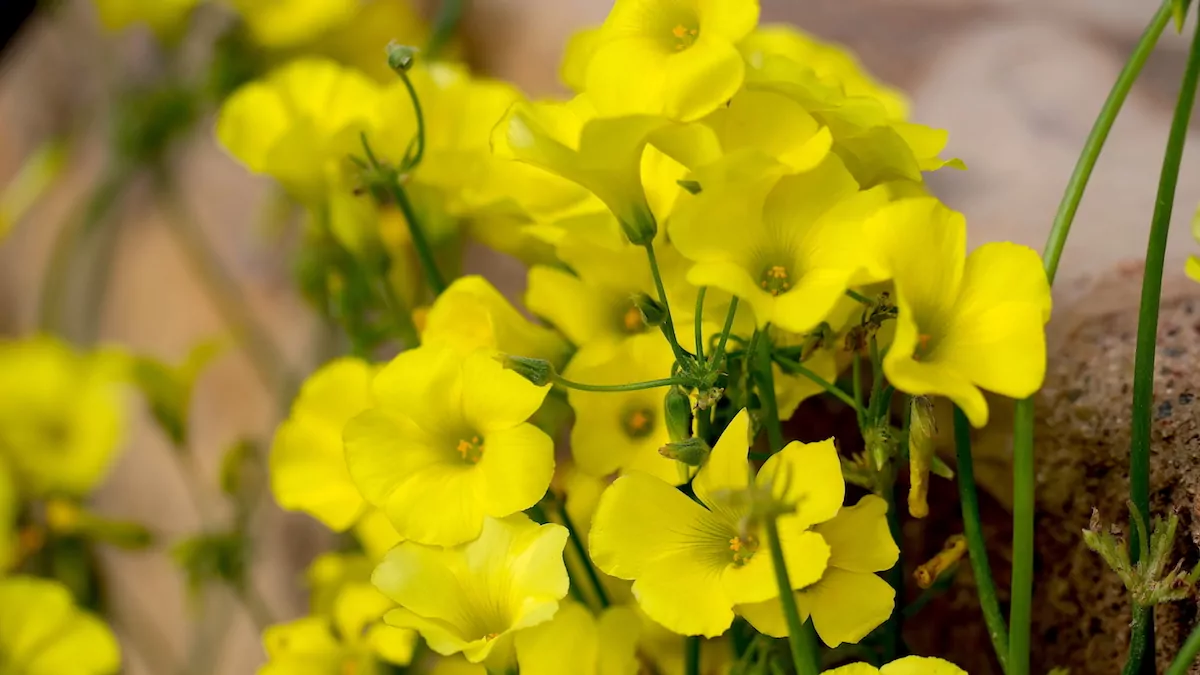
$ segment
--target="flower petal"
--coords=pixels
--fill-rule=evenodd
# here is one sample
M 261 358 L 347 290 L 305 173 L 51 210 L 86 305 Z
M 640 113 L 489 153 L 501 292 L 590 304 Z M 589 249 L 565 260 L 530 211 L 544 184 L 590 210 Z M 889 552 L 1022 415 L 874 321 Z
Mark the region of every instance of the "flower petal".
M 697 559 L 695 551 L 685 550 L 660 559 L 653 566 L 648 566 L 634 582 L 632 589 L 641 609 L 654 621 L 675 632 L 685 635 L 719 636 L 728 629 L 734 617 L 733 604 L 725 594 L 721 581 L 721 569 Z
M 558 675 L 563 672 L 582 673 L 594 673 L 599 653 L 599 641 L 596 629 L 596 621 L 588 609 L 582 605 L 573 602 L 562 605 L 553 620 L 516 633 L 515 644 L 521 674 L 530 675 Z
M 527 421 L 541 405 L 550 389 L 549 385 L 538 387 L 515 372 L 506 369 L 488 353 L 480 351 L 469 355 L 463 363 L 462 409 L 464 419 L 472 430 L 484 435 L 485 439 L 496 431 L 511 429 Z
M 857 643 L 890 617 L 895 604 L 895 591 L 887 582 L 873 574 L 852 572 L 831 567 L 817 584 L 797 593 L 797 603 L 810 613 L 817 632 L 825 644 L 832 648 L 844 643 Z
M 966 671 L 949 662 L 937 658 L 914 656 L 908 656 L 887 664 L 880 669 L 880 675 L 967 675 Z
M 452 450 L 438 447 L 438 442 L 407 418 L 394 416 L 379 409 L 370 409 L 351 420 L 346 426 L 343 436 L 348 472 L 364 498 L 373 505 L 381 507 L 395 490 L 415 473 L 425 468 L 445 461 Z
M 768 542 L 762 541 L 756 554 L 743 566 L 730 565 L 722 572 L 722 581 L 726 594 L 733 603 L 741 605 L 759 603 L 779 596 L 779 590 Z M 820 579 L 826 568 L 826 562 L 829 557 L 829 547 L 820 535 L 813 532 L 790 530 L 781 527 L 780 531 L 790 582 L 795 589 L 810 585 Z
M 773 492 L 777 498 L 796 505 L 795 519 L 798 527 L 806 527 L 827 521 L 834 517 L 842 507 L 845 497 L 845 484 L 837 451 L 833 438 L 823 441 L 811 443 L 792 442 L 767 460 L 759 471 L 756 481 L 759 486 L 773 485 Z
M 727 511 L 729 501 L 727 493 L 745 489 L 749 485 L 752 469 L 748 459 L 750 440 L 750 414 L 743 408 L 730 422 L 713 448 L 708 460 L 701 468 L 693 481 L 692 486 L 697 498 L 715 512 Z M 730 521 L 737 520 L 735 515 Z
M 816 530 L 830 546 L 832 552 L 829 561 L 829 565 L 854 572 L 872 573 L 891 569 L 898 559 L 899 550 L 893 539 L 886 517 L 888 505 L 883 499 L 873 495 L 866 495 L 855 506 L 843 508 L 833 519 L 816 526 Z
M 462 371 L 461 357 L 452 350 L 439 346 L 425 346 L 402 352 L 381 370 L 372 383 L 372 392 L 379 407 L 406 417 L 431 434 L 437 435 L 457 432 L 461 426 Z
M 513 428 L 490 432 L 486 435 L 483 455 L 478 464 L 482 477 L 480 500 L 487 515 L 498 518 L 532 507 L 544 495 L 553 475 L 555 465 L 553 440 L 542 431 L 531 424 L 521 424 Z
M 603 318 L 606 310 L 602 297 L 581 279 L 563 270 L 544 266 L 534 266 L 529 271 L 525 303 L 531 312 L 547 320 L 561 331 L 576 345 L 586 344 L 604 332 Z

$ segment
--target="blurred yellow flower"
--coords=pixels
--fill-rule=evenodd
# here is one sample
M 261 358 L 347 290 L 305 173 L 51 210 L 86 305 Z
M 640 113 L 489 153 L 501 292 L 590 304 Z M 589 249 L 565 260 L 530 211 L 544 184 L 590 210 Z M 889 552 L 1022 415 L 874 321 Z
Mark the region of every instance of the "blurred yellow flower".
M 618 606 L 609 607 L 596 616 L 585 606 L 572 601 L 564 601 L 552 620 L 518 632 L 515 637 L 516 653 L 521 675 L 559 675 L 565 672 L 575 675 L 637 675 L 640 671 L 636 651 L 639 638 L 639 618 L 634 608 Z
M 571 448 L 576 464 L 586 472 L 600 477 L 620 471 L 636 471 L 648 473 L 672 485 L 687 481 L 687 473 L 680 474 L 676 463 L 662 456 L 658 450 L 670 441 L 663 412 L 663 401 L 668 387 L 616 393 L 608 392 L 600 393 L 568 389 L 568 399 L 576 415 L 571 434 Z M 661 336 L 652 334 L 626 341 L 619 350 L 602 358 L 576 355 L 563 374 L 567 379 L 599 385 L 629 383 L 669 377 L 675 360 L 672 350 Z
M 371 385 L 376 406 L 351 420 L 344 432 L 349 471 L 367 502 L 383 510 L 401 537 L 426 544 L 453 545 L 476 538 L 487 516 L 500 518 L 533 506 L 544 494 L 554 470 L 553 439 L 527 421 L 540 406 L 550 387 L 537 387 L 514 372 L 506 370 L 484 350 L 466 356 L 445 347 L 426 346 L 400 354 L 378 374 Z
M 348 22 L 359 10 L 361 0 L 230 0 L 241 16 L 254 40 L 264 48 L 281 49 L 295 47 L 312 41 L 331 30 Z
M 703 116 L 729 100 L 742 84 L 745 68 L 743 60 L 735 45 L 753 30 L 758 21 L 759 5 L 757 0 L 617 0 L 594 42 L 586 69 L 586 91 L 604 115 L 654 114 L 688 122 Z
M 618 478 L 602 497 L 590 530 L 590 550 L 597 567 L 615 577 L 634 580 L 633 591 L 642 610 L 653 620 L 678 633 L 714 637 L 723 633 L 733 620 L 735 606 L 761 603 L 779 595 L 774 569 L 759 523 L 750 522 L 748 503 L 735 497 L 750 486 L 749 444 L 750 415 L 743 409 L 728 426 L 691 485 L 700 504 L 662 480 L 637 471 Z M 792 587 L 803 588 L 818 581 L 825 572 L 831 546 L 810 528 L 833 518 L 841 507 L 845 490 L 839 462 L 832 440 L 809 444 L 793 442 L 766 462 L 754 482 L 760 487 L 770 486 L 784 502 L 798 504 L 796 512 L 779 518 L 780 534 Z
M 55 337 L 41 336 L 17 341 L 0 341 L 0 459 L 7 461 L 20 489 L 33 497 L 55 493 L 78 496 L 87 494 L 106 476 L 124 432 L 125 418 L 122 381 L 126 378 L 128 361 L 123 355 L 101 351 L 81 355 Z
M 554 524 L 538 525 L 519 513 L 500 520 L 486 518 L 478 538 L 462 545 L 446 548 L 404 542 L 391 551 L 373 574 L 374 585 L 401 606 L 384 617 L 393 626 L 417 630 L 433 650 L 442 655 L 461 653 L 472 663 L 484 662 L 501 672 L 514 665 L 513 634 L 550 620 L 559 608 L 559 601 L 567 594 L 569 581 L 562 557 L 568 534 L 565 528 Z
M 396 81 L 396 74 L 392 71 L 383 55 L 388 44 L 393 41 L 407 45 L 426 45 L 429 38 L 429 27 L 412 0 L 355 0 L 356 9 L 349 20 L 338 22 L 341 0 L 335 0 L 327 10 L 335 13 L 333 25 L 313 42 L 304 46 L 304 52 L 324 55 L 360 70 L 379 82 L 388 84 Z M 243 2 L 252 2 L 255 0 L 239 0 Z
M 394 627 L 383 623 L 382 616 L 396 605 L 368 583 L 348 583 L 340 589 L 328 613 L 306 617 L 289 622 L 268 627 L 262 635 L 268 662 L 258 670 L 259 675 L 374 675 L 387 672 L 385 663 L 404 667 L 412 661 L 417 636 L 414 631 Z
M 378 85 L 361 73 L 325 59 L 303 58 L 289 63 L 237 90 L 222 105 L 216 125 L 217 138 L 226 150 L 253 172 L 269 175 L 277 180 L 298 200 L 309 205 L 319 205 L 325 198 L 328 186 L 338 179 L 341 168 L 350 154 L 361 154 L 360 133 L 378 128 L 381 94 Z
M 803 620 L 811 619 L 820 638 L 831 648 L 844 643 L 856 643 L 889 618 L 894 608 L 895 590 L 874 573 L 892 568 L 898 559 L 899 551 L 891 535 L 886 518 L 887 502 L 873 495 L 867 495 L 856 506 L 844 508 L 833 518 L 812 528 L 828 546 L 828 563 L 820 578 L 796 591 L 795 598 Z M 760 632 L 775 637 L 787 637 L 788 630 L 780 600 L 776 598 L 765 602 L 737 607 L 738 611 Z
M 94 615 L 77 607 L 67 588 L 58 582 L 27 576 L 0 577 L 0 664 L 4 665 L 6 673 L 17 675 L 114 675 L 120 670 L 121 658 L 119 646 L 110 628 Z
M 422 337 L 424 344 L 447 346 L 463 357 L 479 349 L 484 349 L 548 360 L 557 367 L 565 363 L 570 346 L 554 331 L 531 321 L 523 315 L 484 277 L 472 275 L 458 278 L 440 295 L 428 312 Z
M 967 675 L 965 671 L 951 663 L 941 659 L 915 656 L 908 656 L 889 663 L 879 668 L 863 663 L 851 664 L 823 672 L 823 675 Z
M 1039 255 L 1030 248 L 1009 243 L 984 244 L 966 257 L 966 220 L 931 197 L 898 201 L 877 212 L 864 227 L 870 240 L 878 247 L 881 273 L 894 279 L 899 312 L 895 337 L 884 359 L 884 372 L 895 387 L 910 394 L 947 396 L 961 408 L 976 428 L 987 424 L 988 408 L 980 388 L 1015 398 L 1025 398 L 1040 388 L 1045 372 L 1046 351 L 1044 329 L 1051 310 L 1050 289 Z
M 139 23 L 145 23 L 162 40 L 174 40 L 182 34 L 193 9 L 200 4 L 201 0 L 94 0 L 102 25 L 110 31 L 118 31 Z
M 272 491 L 281 508 L 309 513 L 332 530 L 345 531 L 362 517 L 368 507 L 350 477 L 343 447 L 342 432 L 348 421 L 370 407 L 370 383 L 377 369 L 364 361 L 352 358 L 341 358 L 324 365 L 306 380 L 293 404 L 290 416 L 277 429 L 270 455 L 270 475 Z
M 883 190 L 859 191 L 857 183 L 836 156 L 828 155 L 815 170 L 783 176 L 783 167 L 755 153 L 739 153 L 694 174 L 703 189 L 699 194 L 683 196 L 668 226 L 671 239 L 686 258 L 695 262 L 687 277 L 693 285 L 720 288 L 750 303 L 759 328 L 771 324 L 795 334 L 809 331 L 825 319 L 842 297 L 863 266 L 862 222 L 888 199 Z M 737 223 L 736 236 L 730 236 L 730 223 Z

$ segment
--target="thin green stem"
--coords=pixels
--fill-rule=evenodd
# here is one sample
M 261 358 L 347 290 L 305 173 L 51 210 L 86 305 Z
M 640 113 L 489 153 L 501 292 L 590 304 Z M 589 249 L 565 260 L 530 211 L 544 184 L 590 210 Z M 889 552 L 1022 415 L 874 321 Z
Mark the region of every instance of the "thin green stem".
M 1135 605 L 1133 609 L 1130 638 L 1130 649 L 1128 657 L 1122 671 L 1122 675 L 1138 675 L 1144 672 L 1153 672 L 1155 667 L 1153 663 L 1154 659 L 1152 650 L 1148 650 L 1150 633 L 1153 629 L 1153 607 Z M 1146 665 L 1147 655 L 1151 664 Z
M 786 372 L 802 375 L 822 388 L 828 393 L 834 396 L 861 415 L 863 411 L 859 408 L 858 404 L 851 395 L 808 368 L 802 362 L 782 356 L 778 353 L 773 353 L 773 360 Z
M 403 82 L 409 95 L 414 109 L 417 131 L 413 141 L 416 146 L 415 152 L 410 156 L 406 154 L 404 162 L 401 168 L 401 173 L 406 173 L 415 169 L 422 161 L 425 148 L 425 139 L 426 135 L 423 111 L 418 95 L 407 73 L 401 70 L 398 74 Z
M 602 609 L 610 607 L 610 601 L 597 571 L 588 554 L 585 546 L 566 509 L 565 502 L 559 498 L 554 500 L 558 515 L 562 522 L 563 526 L 567 529 L 572 546 L 580 559 Z
M 847 296 L 865 305 L 874 306 L 875 301 L 851 289 L 847 289 L 845 293 Z
M 771 353 L 772 345 L 764 330 L 759 332 L 755 344 L 755 350 L 751 357 L 754 361 L 755 381 L 762 407 L 762 414 L 763 422 L 766 427 L 770 452 L 773 454 L 783 449 L 784 443 L 775 392 Z
M 435 59 L 442 51 L 452 38 L 461 20 L 466 0 L 442 0 L 440 8 L 434 21 L 433 30 L 426 49 L 429 59 Z
M 700 675 L 701 671 L 701 636 L 687 636 L 685 639 L 685 671 L 687 675 Z
M 716 348 L 710 358 L 709 365 L 712 367 L 719 367 L 721 360 L 726 354 L 725 349 L 732 330 L 732 326 L 737 312 L 738 304 L 738 298 L 734 297 L 731 300 L 723 328 Z
M 801 620 L 794 593 L 792 589 L 780 539 L 776 518 L 765 518 L 765 526 L 782 607 L 789 630 L 788 639 L 794 668 L 797 675 L 818 675 L 820 669 L 819 648 L 813 628 Z
M 872 386 L 870 402 L 870 414 L 869 421 L 873 423 L 878 422 L 886 412 L 883 395 L 883 368 L 876 337 L 872 335 L 869 341 L 869 350 L 872 366 Z
M 668 300 L 657 259 L 653 246 L 653 241 L 644 245 L 646 251 L 651 272 L 657 290 L 659 302 L 663 305 L 665 317 L 660 328 L 675 354 L 676 360 L 681 366 L 688 362 L 688 357 L 679 344 L 676 333 Z
M 977 587 L 977 593 L 991 641 L 1002 670 L 1008 673 L 1009 643 L 1007 627 L 998 600 L 995 584 L 991 573 L 986 543 L 982 529 L 982 522 L 974 473 L 969 423 L 964 413 L 956 406 L 954 410 L 954 436 L 957 460 L 956 470 L 964 531 L 967 542 L 969 559 Z
M 861 430 L 866 428 L 866 418 L 865 409 L 863 405 L 863 399 L 861 373 L 861 357 L 859 353 L 855 351 L 852 358 L 852 386 L 854 406 L 857 412 L 858 423 Z
M 687 384 L 682 378 L 665 378 L 656 380 L 612 385 L 602 385 L 582 383 L 569 380 L 555 373 L 553 377 L 553 383 L 567 388 L 583 391 L 603 393 L 608 392 L 620 392 L 637 391 L 677 385 L 683 386 Z
M 1091 130 L 1069 181 L 1049 235 L 1043 258 L 1049 280 L 1053 284 L 1068 235 L 1089 180 L 1113 125 L 1130 91 L 1158 40 L 1170 20 L 1172 0 L 1165 0 L 1143 33 L 1129 59 L 1116 80 Z
M 1167 241 L 1184 147 L 1195 102 L 1197 85 L 1200 80 L 1200 23 L 1192 41 L 1164 156 L 1158 191 L 1151 223 L 1144 270 L 1135 355 L 1132 406 L 1130 460 L 1130 498 L 1143 530 L 1147 530 L 1150 510 L 1150 449 L 1157 333 Z M 1144 628 L 1131 634 L 1130 663 L 1140 665 L 1138 672 L 1154 672 L 1153 644 L 1154 620 L 1152 609 L 1135 607 L 1134 628 Z M 1137 529 L 1130 531 L 1129 543 L 1131 560 L 1136 563 L 1139 557 Z
M 902 656 L 905 649 L 903 636 L 905 589 L 905 577 L 903 567 L 903 556 L 902 553 L 888 573 L 888 581 L 895 591 L 895 601 L 892 614 L 887 623 L 888 640 L 884 644 L 885 661 L 889 662 Z M 897 547 L 903 550 L 903 534 L 899 509 L 898 509 L 900 485 L 893 479 L 891 483 L 891 489 L 887 494 L 887 520 L 890 533 Z
M 1200 653 L 1200 625 L 1197 625 L 1190 634 L 1183 646 L 1167 670 L 1165 675 L 1186 675 Z
M 698 289 L 695 313 L 694 328 L 695 354 L 698 361 L 705 361 L 703 343 L 704 345 L 702 324 L 703 316 L 703 308 L 707 287 L 702 286 Z
M 406 349 L 413 349 L 420 346 L 421 342 L 419 332 L 410 312 L 396 293 L 394 287 L 385 274 L 380 280 L 381 292 L 385 305 L 393 318 L 393 323 L 399 337 Z
M 1034 543 L 1035 471 L 1033 452 L 1033 433 L 1034 419 L 1032 397 L 1018 402 L 1014 414 L 1013 467 L 1013 561 L 1009 626 L 1009 640 L 1008 675 L 1029 675 L 1029 668 L 1032 604 Z

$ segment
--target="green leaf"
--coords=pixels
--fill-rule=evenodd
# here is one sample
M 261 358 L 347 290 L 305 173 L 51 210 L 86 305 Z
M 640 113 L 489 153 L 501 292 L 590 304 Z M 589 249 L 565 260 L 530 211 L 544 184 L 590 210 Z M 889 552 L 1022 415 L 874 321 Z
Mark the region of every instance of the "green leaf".
M 1190 6 L 1191 0 L 1173 0 L 1173 4 L 1172 11 L 1177 32 L 1182 33 L 1188 10 Z
M 138 356 L 132 358 L 132 378 L 146 399 L 153 417 L 160 427 L 177 448 L 186 446 L 189 410 L 195 383 L 203 369 L 219 354 L 225 349 L 226 342 L 222 340 L 209 340 L 196 345 L 178 367 L 148 357 Z

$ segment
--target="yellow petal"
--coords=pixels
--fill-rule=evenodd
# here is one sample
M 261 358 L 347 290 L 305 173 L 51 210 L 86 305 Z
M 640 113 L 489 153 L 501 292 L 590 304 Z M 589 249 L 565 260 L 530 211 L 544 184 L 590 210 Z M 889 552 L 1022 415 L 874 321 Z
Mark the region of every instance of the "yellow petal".
M 822 675 L 880 675 L 880 670 L 868 664 L 862 663 L 856 663 L 843 666 L 830 670 L 822 671 Z
M 344 531 L 354 524 L 364 510 L 365 502 L 350 477 L 342 444 L 341 430 L 317 425 L 312 420 L 286 420 L 277 430 L 270 456 L 270 485 L 277 502 L 283 509 L 305 511 L 334 531 Z
M 527 421 L 541 405 L 550 389 L 549 385 L 538 387 L 514 371 L 506 369 L 487 352 L 476 352 L 466 358 L 463 365 L 462 405 L 464 419 L 472 430 L 487 436 L 494 432 L 513 428 Z
M 707 461 L 698 472 L 692 484 L 696 496 L 707 506 L 717 512 L 729 512 L 729 493 L 745 489 L 749 484 L 752 469 L 748 461 L 750 438 L 750 414 L 743 408 L 730 422 L 713 448 Z
M 760 541 L 758 552 L 743 566 L 729 565 L 722 572 L 722 581 L 726 594 L 733 603 L 740 605 L 757 603 L 779 597 L 779 587 L 769 549 L 769 541 Z M 829 558 L 830 548 L 818 534 L 793 527 L 787 527 L 781 518 L 780 534 L 791 585 L 796 589 L 810 585 L 820 579 L 826 568 L 826 562 Z
M 532 507 L 544 495 L 553 475 L 555 465 L 553 440 L 542 431 L 531 424 L 522 424 L 515 427 L 491 432 L 486 435 L 484 453 L 477 466 L 483 479 L 478 484 L 483 493 L 477 497 L 487 515 L 498 518 Z
M 353 531 L 367 556 L 373 561 L 378 561 L 393 547 L 403 541 L 384 513 L 376 508 L 370 508 L 356 523 Z
M 375 623 L 368 628 L 365 639 L 372 652 L 381 659 L 391 664 L 405 666 L 411 664 L 416 647 L 418 634 L 412 630 L 398 628 L 381 623 Z
M 694 551 L 685 550 L 665 557 L 645 569 L 641 576 L 634 581 L 633 592 L 642 610 L 654 621 L 675 632 L 685 635 L 701 635 L 716 638 L 728 629 L 734 617 L 732 601 L 725 595 L 721 580 L 720 569 L 703 560 L 698 560 Z
M 568 88 L 577 93 L 585 91 L 587 70 L 596 49 L 602 36 L 599 28 L 587 28 L 574 33 L 567 41 L 559 70 L 560 79 Z
M 666 100 L 661 113 L 674 120 L 691 121 L 699 119 L 730 100 L 741 86 L 745 75 L 745 65 L 740 55 L 732 44 L 703 31 L 692 47 L 679 53 L 668 56 L 664 63 L 665 85 L 662 94 Z
M 1188 260 L 1186 261 L 1185 272 L 1190 279 L 1200 282 L 1200 259 L 1196 256 L 1189 256 Z
M 333 622 L 339 634 L 346 641 L 352 644 L 363 636 L 369 625 L 380 620 L 387 611 L 395 606 L 393 602 L 368 583 L 351 583 L 345 585 L 338 594 L 333 607 Z
M 435 440 L 407 419 L 390 415 L 377 409 L 370 409 L 350 421 L 345 428 L 343 435 L 348 471 L 366 501 L 376 506 L 382 506 L 394 491 L 413 474 L 426 468 L 444 462 L 451 450 L 439 448 Z
M 402 415 L 432 435 L 453 435 L 461 430 L 462 366 L 461 355 L 442 346 L 432 345 L 402 352 L 383 368 L 372 383 L 372 393 L 380 409 Z
M 599 652 L 599 637 L 597 631 L 596 621 L 585 606 L 573 602 L 563 604 L 552 620 L 516 634 L 515 643 L 520 671 L 526 675 L 558 675 L 565 671 L 582 675 L 595 675 Z
M 876 212 L 863 227 L 869 240 L 875 244 L 878 259 L 887 272 L 882 275 L 894 277 L 898 295 L 910 306 L 910 313 L 919 325 L 931 324 L 950 311 L 958 295 L 965 265 L 966 223 L 962 215 L 950 210 L 931 197 L 901 200 L 888 205 Z
M 880 669 L 880 675 L 967 675 L 966 671 L 942 659 L 928 657 L 908 656 L 887 664 Z
M 845 496 L 845 484 L 837 451 L 833 438 L 823 441 L 811 443 L 792 442 L 767 460 L 759 471 L 756 481 L 759 486 L 771 485 L 777 498 L 797 506 L 794 518 L 799 526 L 805 527 L 831 520 L 842 507 Z
M 803 333 L 809 331 L 825 320 L 843 297 L 854 272 L 851 268 L 816 269 L 803 273 L 795 282 L 791 289 L 779 295 L 776 299 L 771 323 L 784 330 L 795 333 Z
M 759 287 L 746 269 L 735 262 L 725 261 L 696 263 L 689 271 L 687 277 L 688 282 L 698 287 L 707 286 L 723 290 L 751 305 L 757 326 L 761 329 L 778 318 L 777 305 L 777 298 Z
M 483 498 L 482 476 L 480 467 L 448 463 L 439 463 L 427 467 L 412 475 L 391 493 L 382 508 L 399 535 L 405 539 L 433 545 L 449 546 L 472 540 L 479 535 L 486 513 Z
M 529 271 L 525 303 L 531 312 L 546 319 L 560 330 L 576 345 L 584 345 L 605 332 L 602 297 L 580 278 L 563 270 L 542 266 L 534 266 Z
M 894 541 L 886 519 L 887 502 L 873 495 L 866 495 L 854 506 L 844 508 L 832 519 L 815 527 L 832 549 L 829 565 L 854 572 L 872 573 L 891 569 L 898 559 L 899 549 Z
M 736 608 L 737 614 L 743 617 L 759 632 L 770 637 L 781 638 L 788 637 L 788 628 L 780 599 L 776 597 L 762 602 L 738 605 Z M 801 620 L 807 620 L 808 615 L 801 609 Z
M 637 649 L 641 634 L 639 617 L 634 608 L 627 606 L 614 606 L 604 610 L 598 621 L 599 647 L 599 658 L 596 669 L 596 675 L 634 675 L 640 672 L 640 666 Z
M 844 643 L 856 644 L 890 617 L 894 607 L 895 593 L 891 586 L 876 575 L 852 572 L 831 567 L 817 584 L 797 593 L 797 601 L 806 613 L 810 613 L 817 632 L 825 644 L 832 648 Z

